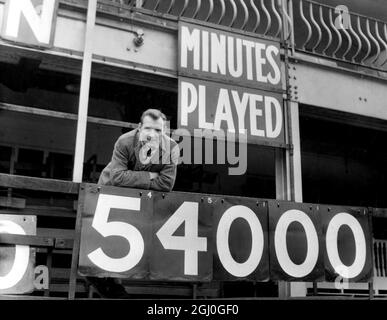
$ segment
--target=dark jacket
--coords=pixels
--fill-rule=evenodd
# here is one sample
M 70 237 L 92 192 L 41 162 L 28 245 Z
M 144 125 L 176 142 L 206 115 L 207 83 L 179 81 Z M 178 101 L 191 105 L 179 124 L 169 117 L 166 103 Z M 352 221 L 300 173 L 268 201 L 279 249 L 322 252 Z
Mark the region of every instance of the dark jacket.
M 178 146 L 176 142 L 165 135 L 162 136 L 162 142 L 159 148 L 158 161 L 154 161 L 144 166 L 139 159 L 139 153 L 141 146 L 138 138 L 139 133 L 137 128 L 119 137 L 115 144 L 111 161 L 103 170 L 99 179 L 98 184 L 156 190 L 161 191 L 171 191 L 175 183 L 178 159 L 180 154 Z M 149 172 L 155 172 L 160 173 L 158 177 L 151 181 Z

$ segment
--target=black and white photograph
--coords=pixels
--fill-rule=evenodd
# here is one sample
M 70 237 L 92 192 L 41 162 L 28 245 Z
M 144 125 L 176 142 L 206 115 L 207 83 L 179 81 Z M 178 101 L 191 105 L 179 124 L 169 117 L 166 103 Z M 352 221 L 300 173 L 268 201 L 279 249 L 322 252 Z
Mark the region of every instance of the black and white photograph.
M 0 303 L 20 302 L 65 301 L 79 305 L 98 302 L 98 308 L 130 307 L 136 319 L 247 319 L 265 300 L 277 312 L 284 307 L 298 310 L 308 303 L 334 302 L 336 307 L 351 302 L 387 300 L 387 0 L 0 0 Z

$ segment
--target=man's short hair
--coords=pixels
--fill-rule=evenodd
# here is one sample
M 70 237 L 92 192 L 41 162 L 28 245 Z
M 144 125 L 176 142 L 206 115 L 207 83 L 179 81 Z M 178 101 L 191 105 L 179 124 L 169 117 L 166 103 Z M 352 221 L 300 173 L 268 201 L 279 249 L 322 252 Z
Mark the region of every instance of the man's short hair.
M 158 120 L 156 119 L 162 118 L 164 122 L 165 121 L 168 119 L 166 117 L 160 110 L 156 109 L 146 109 L 148 110 L 144 111 L 141 117 L 141 125 L 143 122 L 143 120 L 145 116 L 149 116 L 154 120 Z

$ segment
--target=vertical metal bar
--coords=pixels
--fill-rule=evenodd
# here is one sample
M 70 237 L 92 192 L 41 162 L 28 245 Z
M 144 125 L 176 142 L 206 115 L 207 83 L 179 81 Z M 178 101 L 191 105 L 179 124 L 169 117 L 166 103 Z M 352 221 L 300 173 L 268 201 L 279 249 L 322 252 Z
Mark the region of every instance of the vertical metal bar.
M 358 49 L 354 55 L 353 54 L 352 61 L 356 62 L 355 61 L 355 60 L 360 52 L 362 48 L 362 43 L 360 38 L 354 30 L 352 26 L 352 20 L 350 15 L 349 20 L 349 28 L 351 32 L 355 38 L 357 42 L 358 46 Z
M 193 285 L 193 299 L 196 300 L 197 298 L 197 285 L 195 282 Z
M 230 0 L 231 5 L 233 9 L 233 15 L 231 20 L 228 26 L 231 27 L 232 27 L 234 22 L 235 22 L 237 15 L 237 11 L 238 13 L 237 7 L 234 0 Z
M 245 3 L 244 4 L 244 0 L 239 0 L 242 7 L 243 7 L 244 13 L 245 18 L 244 19 L 242 26 L 240 28 L 241 30 L 245 30 L 244 29 L 247 23 L 249 18 L 249 14 L 248 9 Z
M 50 291 L 52 275 L 52 259 L 53 249 L 52 247 L 48 247 L 47 249 L 47 253 L 46 264 L 48 271 L 48 287 L 46 290 L 45 289 L 44 296 L 48 296 L 50 295 Z
M 306 40 L 301 44 L 301 48 L 305 50 L 306 48 L 306 46 L 310 39 L 312 34 L 312 31 L 310 23 L 309 23 L 304 14 L 303 7 L 303 2 L 304 1 L 300 0 L 300 6 L 299 6 L 301 18 L 304 22 L 306 25 L 308 30 L 308 34 Z
M 374 240 L 374 247 L 373 249 L 375 253 L 375 257 L 374 261 L 376 270 L 376 275 L 377 277 L 380 276 L 380 263 L 379 258 L 378 241 L 376 240 Z
M 361 27 L 361 23 L 360 16 L 358 16 L 357 23 L 358 31 L 360 35 L 366 43 L 367 45 L 367 52 L 365 56 L 361 59 L 360 64 L 363 64 L 364 62 L 368 57 L 371 51 L 371 45 L 368 39 L 364 33 L 363 32 Z
M 387 26 L 385 23 L 383 26 L 384 36 L 384 37 L 387 41 Z M 385 61 L 379 66 L 382 67 L 387 63 L 387 50 L 386 48 L 385 53 L 386 58 Z
M 85 148 L 87 121 L 90 83 L 92 62 L 92 60 L 94 27 L 95 25 L 97 5 L 97 0 L 88 0 L 87 20 L 86 25 L 85 45 L 83 59 L 80 93 L 78 113 L 77 128 L 74 162 L 73 181 L 76 182 L 82 182 L 83 167 Z
M 205 21 L 209 21 L 210 18 L 213 12 L 214 6 L 214 0 L 209 0 L 209 9 L 207 17 L 206 16 Z
M 371 241 L 370 245 L 371 253 L 370 251 L 372 264 L 374 267 L 375 263 L 373 245 L 374 240 L 373 227 L 373 210 L 372 208 L 368 208 L 368 209 L 366 212 L 368 217 L 368 221 L 370 233 L 370 237 Z M 374 298 L 374 290 L 373 286 L 375 274 L 374 273 L 374 269 L 373 267 L 371 279 L 368 284 L 369 288 L 369 298 L 372 299 Z
M 269 31 L 271 26 L 271 18 L 269 13 L 265 5 L 264 0 L 261 0 L 261 5 L 262 9 L 266 16 L 267 20 L 267 25 L 265 31 L 263 32 L 264 36 L 265 34 L 266 36 Z
M 289 4 L 287 6 L 287 0 L 281 0 L 281 3 L 280 8 L 282 12 L 283 18 L 283 24 L 284 28 L 283 29 L 284 35 L 283 37 L 285 41 L 286 41 L 291 38 L 293 31 L 293 27 L 292 20 L 287 11 L 290 11 Z M 292 43 L 290 43 L 291 48 L 292 47 Z M 287 24 L 286 22 L 287 20 Z
M 219 18 L 217 22 L 217 24 L 221 24 L 222 21 L 225 15 L 225 3 L 224 1 L 226 0 L 218 0 L 220 1 L 221 9 L 221 13 Z
M 291 133 L 291 140 L 293 147 L 292 155 L 293 179 L 294 199 L 291 199 L 297 202 L 303 202 L 302 191 L 302 178 L 301 155 L 301 145 L 300 130 L 299 117 L 300 119 L 299 112 L 299 104 L 296 102 L 290 102 L 290 112 L 291 122 L 290 126 L 291 130 L 290 135 Z
M 18 159 L 19 148 L 17 147 L 12 147 L 11 151 L 10 162 L 10 168 L 9 172 L 12 176 L 15 172 L 15 164 L 17 163 Z M 12 197 L 12 188 L 8 188 L 7 191 L 7 197 L 9 200 L 10 202 L 10 198 Z
M 188 4 L 188 0 L 183 0 L 185 1 L 181 12 L 179 15 L 179 16 L 183 16 L 187 8 Z
M 346 50 L 343 54 L 342 58 L 345 59 L 346 59 L 346 57 L 348 53 L 352 47 L 352 39 L 350 35 L 346 29 L 347 28 L 342 28 L 343 33 L 345 34 L 348 40 L 348 46 Z
M 282 21 L 275 4 L 275 0 L 271 0 L 271 5 L 273 12 L 277 19 L 278 23 L 278 27 L 276 33 L 275 32 L 274 37 L 278 37 L 279 33 L 280 34 L 282 27 Z
M 329 22 L 331 27 L 335 32 L 338 37 L 338 44 L 336 48 L 332 53 L 332 57 L 336 57 L 336 54 L 341 46 L 342 42 L 342 38 L 340 33 L 337 29 L 333 22 L 333 10 L 331 7 L 329 10 Z
M 138 8 L 140 8 L 144 6 L 145 4 L 145 0 L 136 0 L 135 2 L 135 6 Z
M 256 32 L 257 28 L 258 29 L 260 22 L 260 15 L 258 9 L 255 4 L 254 1 L 255 0 L 250 0 L 250 4 L 256 16 L 256 22 L 252 30 L 252 32 Z
M 201 6 L 201 0 L 196 0 L 197 2 L 197 4 L 195 10 L 193 14 L 193 17 L 191 18 L 195 19 L 196 19 L 196 18 Z
M 310 13 L 310 17 L 311 21 L 316 28 L 318 32 L 318 38 L 315 44 L 312 48 L 312 52 L 315 52 L 316 48 L 319 46 L 322 36 L 321 29 L 318 24 L 314 17 L 313 10 L 313 4 L 311 1 L 310 4 L 309 9 Z
M 387 51 L 387 45 L 383 40 L 380 35 L 379 30 L 378 22 L 376 20 L 375 22 L 375 32 L 377 40 L 378 40 L 383 44 L 385 51 L 386 53 Z M 381 51 L 380 50 L 380 46 L 379 48 L 379 52 L 374 62 L 375 62 L 379 59 Z
M 318 286 L 317 282 L 313 282 L 313 295 L 316 296 L 318 295 Z
M 80 245 L 80 241 L 82 222 L 82 215 L 84 206 L 85 192 L 85 187 L 82 183 L 79 190 L 77 214 L 75 229 L 74 240 L 72 252 L 72 257 L 70 274 L 69 287 L 68 298 L 72 301 L 75 297 L 77 279 L 78 261 L 79 257 Z
M 380 47 L 378 43 L 374 37 L 371 32 L 370 27 L 369 19 L 367 19 L 366 26 L 366 31 L 368 36 L 375 45 L 377 49 L 376 59 L 370 62 L 371 65 L 376 61 L 379 55 L 380 51 Z
M 288 4 L 289 10 L 290 19 L 291 23 L 291 31 L 292 29 L 291 36 L 292 54 L 294 57 L 295 53 L 295 45 L 296 47 L 295 40 L 295 34 L 294 21 L 293 4 L 293 0 L 289 0 Z
M 382 263 L 381 268 L 382 266 L 382 272 L 381 276 L 384 277 L 386 277 L 387 276 L 386 269 L 386 247 L 385 242 L 382 242 L 381 245 L 381 259 Z
M 322 49 L 322 53 L 323 55 L 327 55 L 326 51 L 330 46 L 332 42 L 332 34 L 329 28 L 325 22 L 323 14 L 323 6 L 320 6 L 319 10 L 320 12 L 320 21 L 322 25 L 327 32 L 328 36 L 328 40 L 326 46 Z
M 170 4 L 166 12 L 169 13 L 170 13 L 170 12 L 172 9 L 174 5 L 175 1 L 176 0 L 171 0 Z
M 160 3 L 161 0 L 157 0 L 156 4 L 153 10 L 153 11 L 157 11 L 159 7 Z

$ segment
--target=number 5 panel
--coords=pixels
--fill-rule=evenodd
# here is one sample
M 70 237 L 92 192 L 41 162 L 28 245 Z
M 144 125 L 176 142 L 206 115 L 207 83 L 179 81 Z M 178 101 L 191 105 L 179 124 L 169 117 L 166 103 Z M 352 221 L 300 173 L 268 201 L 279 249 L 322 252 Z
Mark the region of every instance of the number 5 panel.
M 148 191 L 109 187 L 98 188 L 94 185 L 86 185 L 85 192 L 84 208 L 82 218 L 81 247 L 80 247 L 79 270 L 80 274 L 86 276 L 111 277 L 122 277 L 134 279 L 143 279 L 147 277 L 149 272 L 148 260 L 151 238 L 151 224 L 153 209 L 152 193 Z

